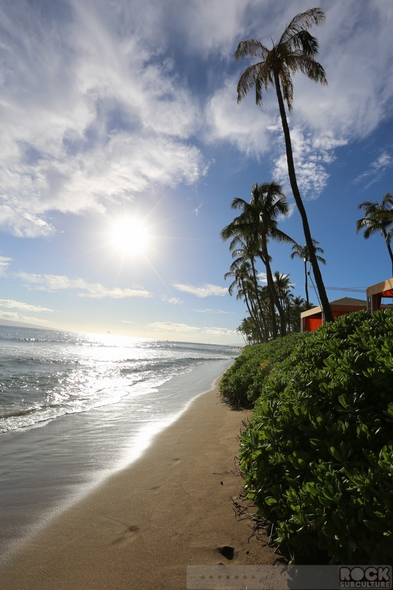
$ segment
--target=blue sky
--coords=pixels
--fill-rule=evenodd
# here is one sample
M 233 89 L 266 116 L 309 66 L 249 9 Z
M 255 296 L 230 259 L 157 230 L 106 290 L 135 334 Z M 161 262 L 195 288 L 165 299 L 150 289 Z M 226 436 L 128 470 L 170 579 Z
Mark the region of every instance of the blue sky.
M 233 344 L 242 342 L 236 330 L 245 314 L 244 304 L 227 294 L 229 283 L 223 277 L 232 262 L 227 243 L 221 241 L 220 232 L 237 214 L 229 207 L 234 197 L 248 199 L 254 182 L 280 181 L 292 206 L 293 200 L 288 184 L 283 143 L 274 90 L 266 93 L 263 108 L 256 107 L 252 94 L 237 105 L 236 83 L 250 61 L 236 62 L 233 56 L 239 41 L 255 37 L 267 45 L 278 38 L 294 15 L 315 6 L 308 1 L 238 0 L 101 0 L 0 0 L 0 120 L 2 135 L 0 146 L 0 319 L 74 331 L 106 332 L 151 338 Z M 311 30 L 320 40 L 319 60 L 326 70 L 329 86 L 322 87 L 297 74 L 294 79 L 294 103 L 290 118 L 299 183 L 306 205 L 313 237 L 319 241 L 328 264 L 321 269 L 326 287 L 363 288 L 391 277 L 391 266 L 385 244 L 379 235 L 366 240 L 356 232 L 357 205 L 365 200 L 380 201 L 385 193 L 393 191 L 393 43 L 393 4 L 382 0 L 324 0 L 318 4 L 326 12 L 326 23 Z M 145 250 L 126 254 L 113 245 L 113 227 L 125 217 L 141 220 L 150 235 Z M 291 246 L 271 243 L 272 269 L 290 275 L 296 295 L 304 296 L 302 261 L 290 259 Z M 291 215 L 279 226 L 300 244 L 304 242 L 299 214 L 293 206 Z M 327 290 L 331 301 L 345 295 L 362 298 L 362 293 Z

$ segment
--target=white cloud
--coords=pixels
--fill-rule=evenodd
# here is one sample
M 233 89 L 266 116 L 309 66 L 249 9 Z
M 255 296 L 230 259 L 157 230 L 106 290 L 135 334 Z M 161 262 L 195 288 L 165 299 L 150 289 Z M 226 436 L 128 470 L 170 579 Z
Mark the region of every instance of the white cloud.
M 153 328 L 153 329 L 162 331 L 171 332 L 192 333 L 196 333 L 200 332 L 200 328 L 192 326 L 186 324 L 169 322 L 156 322 L 149 324 L 149 327 Z
M 143 2 L 132 0 L 66 0 L 45 5 L 38 0 L 34 3 L 6 2 L 0 6 L 0 29 L 2 54 L 0 116 L 2 139 L 0 147 L 0 218 L 2 228 L 18 236 L 49 236 L 56 231 L 48 216 L 50 210 L 68 213 L 105 212 L 111 203 L 133 198 L 157 185 L 173 186 L 196 182 L 206 171 L 206 162 L 193 137 L 199 135 L 207 142 L 228 142 L 250 157 L 274 153 L 273 171 L 279 178 L 284 177 L 285 165 L 282 148 L 278 147 L 277 106 L 273 87 L 267 91 L 262 109 L 255 106 L 253 93 L 237 106 L 236 87 L 238 77 L 252 60 L 244 60 L 237 67 L 232 56 L 239 40 L 255 37 L 268 44 L 280 34 L 285 23 L 306 5 L 300 0 L 287 4 L 266 0 L 234 0 Z M 323 0 L 327 23 L 313 30 L 320 41 L 320 57 L 330 84 L 324 88 L 297 74 L 291 123 L 300 187 L 308 196 L 317 196 L 325 186 L 336 147 L 366 136 L 392 113 L 393 82 L 392 7 L 387 1 Z M 199 61 L 185 78 L 179 73 L 188 59 L 193 68 L 196 56 Z M 202 59 L 205 77 L 197 92 L 189 88 L 198 86 Z
M 174 305 L 178 305 L 178 304 L 182 303 L 182 302 L 180 298 L 170 297 L 172 298 L 162 297 L 162 300 L 166 302 Z
M 203 328 L 204 333 L 213 335 L 228 336 L 232 336 L 237 334 L 237 332 L 236 331 L 225 328 L 224 328 L 207 327 Z
M 218 336 L 232 336 L 237 334 L 237 332 L 226 328 L 210 327 L 203 327 L 201 328 L 180 323 L 166 322 L 155 322 L 148 325 L 155 330 L 163 331 L 169 333 L 185 333 L 191 335 L 201 335 L 206 334 Z
M 248 155 L 257 156 L 266 152 L 270 146 L 269 129 L 271 122 L 271 116 L 266 110 L 256 107 L 255 103 L 250 100 L 245 100 L 238 106 L 236 94 L 237 78 L 227 78 L 224 87 L 215 92 L 209 101 L 206 108 L 206 141 L 228 141 L 234 145 L 242 152 Z
M 180 284 L 173 284 L 174 287 L 179 290 L 196 296 L 200 298 L 203 298 L 211 296 L 224 296 L 228 293 L 227 289 L 219 286 L 210 284 L 206 284 L 202 287 L 198 287 L 190 285 Z
M 203 203 L 200 203 L 199 206 L 196 207 L 193 211 L 193 212 L 197 217 L 199 214 L 199 212 L 203 205 Z
M 210 309 L 194 309 L 193 311 L 197 313 L 211 313 L 220 314 L 224 314 L 233 313 L 227 311 Z
M 316 198 L 327 184 L 329 175 L 329 164 L 335 159 L 335 149 L 352 141 L 364 138 L 378 127 L 384 119 L 392 115 L 393 83 L 392 69 L 393 57 L 393 46 L 390 40 L 393 23 L 393 6 L 374 0 L 368 2 L 331 0 L 321 5 L 326 14 L 326 22 L 321 26 L 312 30 L 320 42 L 320 54 L 317 58 L 326 70 L 329 85 L 324 87 L 309 80 L 300 73 L 294 77 L 294 100 L 290 123 L 298 181 L 302 194 L 310 198 Z M 288 185 L 286 160 L 275 92 L 272 86 L 264 95 L 264 103 L 261 109 L 255 106 L 254 91 L 240 105 L 236 105 L 236 86 L 241 73 L 252 63 L 253 59 L 244 59 L 236 76 L 226 79 L 222 87 L 214 92 L 207 106 L 208 138 L 213 141 L 222 140 L 230 142 L 246 155 L 257 156 L 272 152 L 273 176 Z M 296 13 L 306 9 L 302 2 L 298 2 L 285 6 L 266 1 L 261 9 L 274 11 L 274 18 L 257 19 L 260 26 L 255 37 L 255 26 L 251 23 L 244 29 L 242 38 L 257 38 L 269 46 L 271 37 L 277 40 L 284 26 Z
M 345 144 L 345 140 L 334 139 L 331 133 L 324 136 L 317 137 L 298 126 L 291 130 L 291 136 L 294 160 L 298 185 L 302 196 L 310 199 L 317 198 L 325 187 L 330 176 L 326 170 L 326 166 L 335 160 L 334 149 Z M 273 175 L 275 179 L 281 183 L 286 191 L 290 192 L 287 161 L 284 142 L 281 135 L 277 137 L 277 154 L 273 159 L 274 164 Z
M 385 171 L 393 166 L 393 157 L 388 153 L 385 150 L 375 161 L 371 163 L 370 167 L 364 172 L 356 178 L 355 177 L 354 183 L 359 183 L 368 180 L 368 181 L 364 188 L 367 188 L 374 183 L 378 181 Z
M 40 306 L 33 305 L 22 302 L 6 299 L 0 299 L 0 307 L 10 308 L 14 308 L 26 311 L 33 311 L 37 312 L 46 311 L 52 312 L 54 310 Z
M 17 275 L 30 287 L 39 290 L 52 292 L 53 291 L 68 289 L 83 291 L 77 295 L 83 297 L 95 298 L 100 299 L 106 297 L 117 299 L 137 297 L 151 297 L 151 293 L 143 289 L 117 288 L 110 289 L 98 283 L 93 284 L 89 283 L 83 279 L 77 278 L 70 278 L 65 276 L 51 275 L 38 275 L 21 272 Z
M 12 259 L 8 257 L 0 256 L 0 276 L 4 276 L 8 267 L 10 262 Z
M 17 312 L 7 312 L 0 310 L 0 319 L 16 322 L 21 322 L 40 325 L 44 326 L 49 324 L 49 321 L 41 318 L 37 318 L 33 316 L 26 316 Z
M 0 14 L 4 29 L 2 39 L 4 61 L 2 72 L 3 91 L 0 106 L 0 120 L 2 128 L 2 143 L 0 147 L 0 216 L 3 228 L 19 236 L 50 235 L 55 230 L 45 217 L 50 210 L 77 213 L 92 211 L 104 212 L 110 202 L 122 198 L 128 199 L 156 184 L 172 185 L 194 182 L 202 172 L 203 164 L 199 149 L 189 144 L 188 139 L 198 126 L 200 117 L 197 101 L 180 83 L 170 61 L 160 54 L 163 47 L 152 46 L 136 32 L 131 7 L 121 8 L 121 3 L 91 2 L 80 0 L 63 5 L 67 17 L 54 8 L 47 17 L 35 5 L 25 5 L 23 12 L 8 4 L 0 8 Z

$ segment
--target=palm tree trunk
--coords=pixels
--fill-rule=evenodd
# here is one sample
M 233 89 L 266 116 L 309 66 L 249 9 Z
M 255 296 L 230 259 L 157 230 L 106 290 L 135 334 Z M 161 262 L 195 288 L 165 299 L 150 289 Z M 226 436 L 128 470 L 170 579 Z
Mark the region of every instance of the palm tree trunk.
M 382 232 L 387 246 L 391 261 L 392 265 L 392 278 L 393 276 L 393 253 L 391 248 L 389 236 L 385 229 Z
M 305 238 L 314 275 L 324 316 L 326 322 L 333 321 L 333 317 L 316 256 L 306 213 L 297 183 L 289 128 L 287 120 L 280 82 L 278 75 L 275 72 L 274 76 L 276 92 L 278 100 L 280 113 L 285 140 L 288 171 L 291 186 L 294 198 L 298 209 L 301 216 Z
M 305 286 L 306 300 L 307 308 L 309 308 L 309 299 L 308 286 L 307 267 L 307 259 L 304 260 L 305 274 Z

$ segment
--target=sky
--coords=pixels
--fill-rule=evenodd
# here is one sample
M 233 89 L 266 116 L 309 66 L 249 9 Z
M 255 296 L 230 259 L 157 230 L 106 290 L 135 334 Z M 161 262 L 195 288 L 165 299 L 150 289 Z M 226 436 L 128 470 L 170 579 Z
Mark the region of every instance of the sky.
M 291 216 L 280 221 L 280 229 L 304 245 L 304 235 L 288 182 L 283 140 L 274 88 L 263 94 L 263 107 L 256 107 L 253 92 L 237 105 L 236 82 L 253 59 L 235 60 L 233 56 L 240 40 L 257 39 L 269 47 L 295 15 L 317 5 L 301 0 L 143 0 L 0 0 L 0 321 L 23 322 L 45 328 L 222 344 L 242 343 L 237 328 L 246 314 L 245 304 L 227 293 L 231 281 L 223 279 L 232 262 L 227 242 L 221 241 L 220 232 L 239 213 L 230 208 L 235 196 L 249 201 L 252 184 L 275 180 L 281 183 L 291 206 Z M 345 296 L 364 299 L 365 293 L 341 289 L 362 289 L 391 277 L 391 264 L 382 236 L 376 235 L 367 240 L 356 232 L 356 221 L 363 216 L 357 205 L 367 200 L 379 201 L 393 189 L 393 3 L 384 0 L 320 0 L 327 21 L 310 31 L 318 38 L 320 49 L 318 59 L 325 69 L 329 86 L 318 85 L 299 73 L 294 76 L 294 102 L 289 118 L 299 184 L 314 238 L 318 241 L 327 263 L 321 268 L 330 301 Z M 290 276 L 294 295 L 305 297 L 302 260 L 291 258 L 291 245 L 269 243 L 273 269 Z M 124 230 L 118 223 L 132 219 L 135 227 Z M 127 240 L 142 230 L 137 244 Z M 310 299 L 318 305 L 316 293 L 311 289 Z

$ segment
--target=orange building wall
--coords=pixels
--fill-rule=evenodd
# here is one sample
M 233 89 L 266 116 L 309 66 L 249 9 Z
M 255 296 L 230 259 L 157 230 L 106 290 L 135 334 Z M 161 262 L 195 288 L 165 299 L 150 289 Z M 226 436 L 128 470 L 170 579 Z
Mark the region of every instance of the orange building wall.
M 314 331 L 319 328 L 322 324 L 322 314 L 319 312 L 314 315 L 303 318 L 303 331 Z M 345 306 L 345 308 L 332 308 L 332 311 L 334 320 L 341 316 L 355 311 L 366 310 L 366 304 L 364 307 L 358 306 Z

